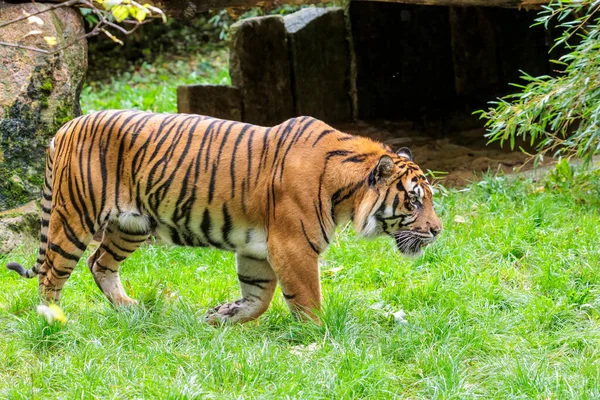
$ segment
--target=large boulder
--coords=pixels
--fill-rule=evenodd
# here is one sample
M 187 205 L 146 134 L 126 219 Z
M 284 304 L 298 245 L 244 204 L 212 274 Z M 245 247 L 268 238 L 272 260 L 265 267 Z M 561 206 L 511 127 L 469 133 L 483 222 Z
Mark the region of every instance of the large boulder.
M 41 226 L 40 221 L 41 210 L 36 201 L 32 201 L 18 208 L 0 212 L 0 254 L 6 254 L 15 249 L 25 244 L 35 243 L 39 238 Z
M 57 38 L 59 47 L 75 41 L 75 43 L 53 56 L 25 49 L 0 45 L 0 210 L 20 205 L 38 196 L 43 182 L 44 152 L 50 139 L 61 125 L 80 114 L 79 95 L 87 69 L 87 44 L 85 40 L 74 41 L 85 34 L 82 17 L 76 9 L 61 8 L 38 15 L 44 25 L 30 24 L 26 20 L 0 28 L 0 41 L 34 47 L 48 49 L 44 36 Z M 45 9 L 48 5 L 36 3 L 7 5 L 0 3 L 0 21 L 8 21 Z M 40 30 L 41 34 L 27 36 L 33 30 Z
M 306 8 L 284 17 L 285 26 L 288 33 L 291 61 L 293 69 L 293 83 L 297 115 L 309 115 L 330 122 L 348 121 L 352 119 L 352 110 L 350 92 L 350 53 L 343 8 Z
M 286 33 L 283 16 L 265 16 L 242 20 L 233 25 L 230 30 L 231 43 L 230 48 L 230 73 L 233 86 L 240 89 L 243 105 L 243 114 L 245 122 L 261 125 L 271 126 L 282 122 L 294 116 L 294 107 L 291 72 Z

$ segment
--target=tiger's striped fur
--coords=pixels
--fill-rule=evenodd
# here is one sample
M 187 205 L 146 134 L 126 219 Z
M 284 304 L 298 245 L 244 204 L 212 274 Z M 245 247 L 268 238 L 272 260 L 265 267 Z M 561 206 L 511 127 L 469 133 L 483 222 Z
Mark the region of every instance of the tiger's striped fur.
M 270 128 L 194 115 L 145 113 L 133 111 L 103 111 L 74 119 L 59 130 L 47 151 L 43 203 L 41 243 L 37 262 L 30 271 L 13 262 L 6 266 L 29 278 L 38 275 L 40 292 L 47 301 L 58 301 L 63 286 L 95 233 L 104 230 L 101 246 L 88 258 L 88 265 L 98 286 L 115 305 L 136 303 L 125 292 L 119 278 L 119 265 L 154 232 L 162 240 L 178 245 L 215 247 L 236 252 L 238 277 L 242 294 L 242 299 L 221 306 L 209 313 L 209 321 L 246 321 L 259 317 L 268 307 L 278 281 L 291 311 L 313 315 L 321 306 L 318 257 L 327 247 L 337 225 L 352 221 L 358 233 L 367 236 L 386 234 L 394 237 L 400 250 L 409 254 L 417 253 L 441 231 L 441 224 L 433 209 L 431 188 L 407 148 L 393 154 L 390 148 L 370 139 L 348 135 L 310 117 L 299 117 Z

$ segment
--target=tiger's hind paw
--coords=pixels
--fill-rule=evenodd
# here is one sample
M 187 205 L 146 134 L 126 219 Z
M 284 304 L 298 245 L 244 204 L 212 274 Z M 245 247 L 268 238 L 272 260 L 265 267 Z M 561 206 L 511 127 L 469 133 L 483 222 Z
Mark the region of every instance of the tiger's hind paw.
M 138 301 L 127 296 L 120 296 L 116 297 L 116 296 L 110 299 L 112 304 L 117 308 L 123 307 L 124 308 L 131 307 L 135 306 L 139 304 Z

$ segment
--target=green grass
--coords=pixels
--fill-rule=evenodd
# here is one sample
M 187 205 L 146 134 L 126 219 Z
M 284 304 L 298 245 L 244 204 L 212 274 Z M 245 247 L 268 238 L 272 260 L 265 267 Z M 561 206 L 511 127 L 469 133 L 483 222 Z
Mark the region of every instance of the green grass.
M 462 192 L 452 191 L 436 200 L 445 228 L 438 242 L 417 259 L 402 258 L 386 237 L 373 241 L 356 240 L 350 228 L 342 229 L 323 258 L 322 277 L 325 304 L 322 326 L 298 322 L 291 317 L 278 290 L 273 306 L 259 320 L 240 326 L 209 327 L 201 321 L 206 309 L 238 295 L 232 253 L 209 250 L 145 246 L 125 262 L 121 273 L 130 294 L 144 303 L 130 310 L 116 311 L 107 304 L 82 261 L 67 284 L 61 304 L 70 321 L 63 327 L 49 327 L 34 311 L 37 300 L 37 281 L 23 279 L 4 270 L 0 271 L 0 398 L 213 398 L 217 399 L 344 398 L 526 398 L 579 399 L 600 397 L 600 260 L 598 203 L 581 202 L 564 190 L 545 188 L 525 180 L 489 177 Z M 30 265 L 35 259 L 35 249 L 25 247 L 6 258 Z M 389 313 L 404 309 L 408 323 L 398 325 Z
M 177 102 L 176 89 L 178 85 L 193 84 L 220 84 L 229 85 L 231 82 L 228 71 L 228 52 L 224 49 L 217 49 L 206 52 L 195 52 L 187 56 L 178 58 L 162 56 L 152 64 L 144 63 L 138 67 L 132 67 L 129 71 L 117 74 L 110 79 L 103 81 L 96 81 L 88 83 L 84 86 L 81 96 L 81 106 L 84 114 L 107 109 L 135 109 L 156 112 L 177 112 Z

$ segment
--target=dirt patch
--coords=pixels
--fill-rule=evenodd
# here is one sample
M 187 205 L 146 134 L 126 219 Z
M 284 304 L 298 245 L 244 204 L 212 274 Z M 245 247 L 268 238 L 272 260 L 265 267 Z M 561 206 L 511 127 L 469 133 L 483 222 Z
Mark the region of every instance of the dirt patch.
M 411 149 L 416 162 L 424 171 L 428 170 L 448 173 L 442 182 L 445 186 L 463 186 L 475 180 L 485 172 L 489 171 L 507 173 L 512 173 L 524 164 L 528 157 L 520 151 L 510 151 L 506 145 L 502 149 L 498 143 L 487 144 L 487 140 L 484 136 L 485 132 L 484 128 L 479 128 L 442 134 L 432 130 L 415 129 L 412 122 L 359 122 L 351 124 L 339 124 L 335 127 L 350 134 L 366 136 L 388 144 L 395 149 L 405 146 Z M 521 170 L 531 169 L 532 165 L 528 163 Z

